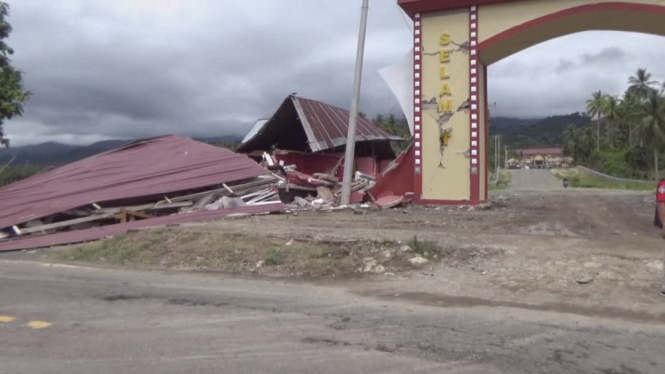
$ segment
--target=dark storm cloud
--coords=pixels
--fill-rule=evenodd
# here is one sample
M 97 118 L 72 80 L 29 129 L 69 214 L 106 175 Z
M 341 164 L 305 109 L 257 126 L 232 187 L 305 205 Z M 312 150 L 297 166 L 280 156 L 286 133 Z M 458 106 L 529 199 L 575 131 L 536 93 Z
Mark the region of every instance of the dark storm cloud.
M 132 3 L 98 6 L 89 2 L 69 1 L 73 8 L 65 11 L 41 7 L 41 1 L 12 4 L 12 20 L 15 30 L 11 40 L 18 52 L 14 62 L 26 73 L 25 82 L 34 95 L 26 107 L 26 113 L 11 130 L 20 139 L 41 140 L 55 135 L 129 138 L 167 133 L 178 133 L 195 136 L 243 135 L 255 119 L 270 115 L 291 92 L 349 108 L 359 17 L 358 7 L 349 7 L 334 1 L 321 1 L 316 4 L 293 1 L 267 3 L 225 2 L 226 6 L 213 2 L 201 1 L 202 12 L 190 14 L 186 22 L 156 17 L 143 19 L 129 10 L 124 16 L 122 6 L 132 8 Z M 411 36 L 395 4 L 372 10 L 368 32 L 368 43 L 363 84 L 362 110 L 373 114 L 391 109 L 396 101 L 378 75 L 376 70 L 398 60 L 409 49 Z M 322 12 L 327 17 L 311 17 Z
M 9 43 L 17 50 L 13 62 L 25 72 L 25 82 L 34 95 L 27 105 L 25 115 L 5 124 L 14 144 L 51 140 L 81 143 L 111 138 L 130 138 L 172 133 L 194 136 L 243 135 L 256 119 L 271 115 L 288 94 L 294 93 L 346 108 L 350 107 L 358 28 L 360 4 L 335 0 L 304 1 L 300 0 L 171 0 L 167 1 L 133 0 L 98 1 L 76 0 L 11 0 L 12 11 L 10 20 L 15 29 Z M 581 109 L 588 93 L 601 89 L 605 91 L 620 90 L 632 70 L 662 59 L 659 45 L 645 50 L 640 39 L 632 39 L 617 47 L 618 36 L 604 37 L 593 34 L 552 41 L 518 54 L 490 67 L 490 101 L 496 101 L 495 113 L 525 117 L 569 112 Z M 377 72 L 380 68 L 401 62 L 411 47 L 412 34 L 394 0 L 376 0 L 370 8 L 360 110 L 372 115 L 389 112 L 401 114 L 397 101 Z M 665 66 L 662 72 L 654 70 L 655 79 L 665 75 Z M 627 66 L 633 61 L 640 66 Z

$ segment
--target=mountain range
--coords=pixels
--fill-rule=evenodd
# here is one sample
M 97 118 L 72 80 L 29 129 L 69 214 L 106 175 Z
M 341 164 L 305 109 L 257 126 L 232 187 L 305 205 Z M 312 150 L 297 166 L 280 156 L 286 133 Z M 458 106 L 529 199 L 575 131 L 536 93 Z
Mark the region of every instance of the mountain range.
M 11 165 L 29 165 L 52 166 L 62 165 L 113 149 L 131 140 L 106 140 L 83 146 L 71 145 L 54 142 L 47 142 L 34 145 L 29 145 L 17 147 L 12 147 L 8 149 L 0 148 L 0 164 L 4 164 L 16 156 Z M 207 143 L 216 143 L 227 142 L 234 143 L 239 142 L 243 139 L 235 136 L 220 136 L 222 137 L 194 138 L 196 140 Z
M 570 125 L 580 126 L 587 125 L 592 122 L 589 117 L 582 113 L 573 113 L 573 114 L 554 116 L 543 118 L 525 119 L 506 117 L 495 117 L 490 120 L 490 135 L 502 135 L 502 144 L 514 149 L 550 147 L 560 147 L 563 142 L 564 129 Z M 6 149 L 0 149 L 0 164 L 8 162 L 12 157 L 17 156 L 12 165 L 25 165 L 56 166 L 71 162 L 113 149 L 129 141 L 127 140 L 107 140 L 84 146 L 69 145 L 55 142 L 49 142 Z M 243 139 L 235 136 L 219 136 L 221 137 L 195 138 L 195 140 L 208 143 L 219 143 L 223 142 L 238 143 Z

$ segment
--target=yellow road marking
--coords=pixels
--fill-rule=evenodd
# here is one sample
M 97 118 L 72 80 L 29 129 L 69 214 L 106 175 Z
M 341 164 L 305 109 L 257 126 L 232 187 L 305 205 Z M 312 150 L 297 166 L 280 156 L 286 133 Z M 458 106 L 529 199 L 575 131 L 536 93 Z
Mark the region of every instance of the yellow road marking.
M 17 318 L 10 316 L 0 315 L 0 323 L 5 323 L 12 322 Z
M 52 325 L 53 324 L 48 322 L 42 321 L 31 321 L 29 322 L 25 325 L 34 329 L 41 329 L 46 328 Z

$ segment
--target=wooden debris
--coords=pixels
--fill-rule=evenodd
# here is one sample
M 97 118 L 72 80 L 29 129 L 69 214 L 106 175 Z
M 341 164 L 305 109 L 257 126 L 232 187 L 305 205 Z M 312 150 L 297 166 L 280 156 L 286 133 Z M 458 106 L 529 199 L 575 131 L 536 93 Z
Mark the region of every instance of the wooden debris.
M 322 199 L 327 201 L 331 201 L 335 200 L 335 196 L 331 189 L 327 187 L 323 186 L 319 186 L 318 188 L 317 186 L 317 193 L 318 197 Z
M 211 193 L 217 193 L 220 195 L 224 195 L 229 192 L 224 188 L 219 188 L 221 189 L 217 189 L 198 193 L 189 195 L 172 198 L 170 200 L 174 202 L 192 201 L 196 201 L 206 196 Z M 278 180 L 275 178 L 269 178 L 267 179 L 255 181 L 240 185 L 230 186 L 236 194 L 240 193 L 249 189 L 263 186 L 274 183 Z
M 103 208 L 96 211 L 98 213 L 111 213 L 115 214 L 120 213 L 121 209 L 124 209 L 132 211 L 151 211 L 173 209 L 177 209 L 192 206 L 194 202 L 190 201 L 185 201 L 187 202 L 182 202 L 162 204 L 147 204 L 135 206 L 120 207 L 112 208 Z
M 234 194 L 234 191 L 225 184 L 222 184 L 222 185 L 224 188 L 225 189 L 231 194 Z
M 110 218 L 114 215 L 110 213 L 106 213 L 102 214 L 94 214 L 87 217 L 79 218 L 71 220 L 58 222 L 44 225 L 31 227 L 27 228 L 23 228 L 19 230 L 18 227 L 14 226 L 15 232 L 18 235 L 24 235 L 32 233 L 44 232 L 44 231 L 68 227 L 77 224 Z

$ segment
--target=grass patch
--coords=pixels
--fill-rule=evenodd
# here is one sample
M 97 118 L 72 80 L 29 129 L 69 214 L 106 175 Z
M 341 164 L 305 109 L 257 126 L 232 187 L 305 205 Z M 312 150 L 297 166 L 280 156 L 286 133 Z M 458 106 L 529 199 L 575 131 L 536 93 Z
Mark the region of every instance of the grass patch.
M 436 259 L 440 254 L 440 248 L 437 243 L 429 241 L 424 241 L 418 239 L 417 235 L 414 235 L 412 239 L 409 240 L 407 244 L 411 247 L 414 252 L 420 255 L 425 258 Z
M 502 190 L 506 189 L 510 186 L 512 179 L 512 174 L 507 170 L 500 170 L 499 174 L 499 178 L 496 185 L 490 183 L 489 186 L 490 190 Z M 489 177 L 491 182 L 494 180 L 494 173 L 490 173 Z
M 305 238 L 292 240 L 288 239 L 226 232 L 201 228 L 166 228 L 157 230 L 147 230 L 117 236 L 112 239 L 62 248 L 48 253 L 51 258 L 69 262 L 88 262 L 148 268 L 184 270 L 217 271 L 239 274 L 256 273 L 271 276 L 348 276 L 362 273 L 366 258 L 371 257 L 391 271 L 409 267 L 409 254 L 400 254 L 398 242 L 388 241 L 319 241 Z M 416 252 L 426 257 L 435 258 L 439 255 L 438 247 L 432 243 L 415 239 L 410 243 Z M 385 250 L 390 250 L 393 255 L 386 257 Z
M 128 244 L 129 239 L 128 235 L 118 235 L 112 239 L 73 247 L 71 249 L 60 254 L 60 259 L 68 261 L 98 261 L 116 264 L 125 264 L 129 263 L 142 264 L 149 264 L 155 262 L 156 258 L 155 253 L 148 250 L 151 244 L 144 242 L 136 243 L 132 245 Z
M 279 265 L 283 264 L 284 261 L 278 250 L 274 248 L 270 248 L 265 251 L 263 260 L 266 265 Z
M 616 183 L 600 179 L 594 176 L 580 171 L 576 169 L 553 169 L 552 173 L 560 179 L 567 178 L 569 181 L 570 187 L 577 188 L 590 188 L 613 189 L 623 190 L 646 191 L 655 191 L 656 186 L 656 182 L 652 183 Z

